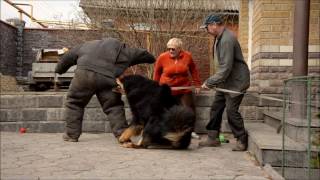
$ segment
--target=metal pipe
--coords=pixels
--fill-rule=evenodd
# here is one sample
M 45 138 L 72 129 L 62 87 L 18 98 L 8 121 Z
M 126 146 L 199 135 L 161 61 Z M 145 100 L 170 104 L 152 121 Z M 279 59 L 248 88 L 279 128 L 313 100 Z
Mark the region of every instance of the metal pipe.
M 17 9 L 20 13 L 20 14 L 22 13 L 24 14 L 32 20 L 38 21 L 32 16 L 34 15 L 31 15 L 19 7 L 18 7 L 16 3 L 14 3 L 9 0 L 3 0 L 13 7 Z M 39 22 L 37 22 L 38 24 L 45 28 L 47 28 L 47 26 Z M 27 4 L 32 7 L 31 10 L 32 8 L 31 12 L 33 13 L 33 7 L 34 6 Z M 27 5 L 25 4 L 19 4 L 22 5 Z
M 293 77 L 306 76 L 308 75 L 308 52 L 309 32 L 309 28 L 310 0 L 295 0 L 294 24 L 293 50 L 293 67 L 292 74 L 293 72 Z M 307 106 L 302 104 L 306 104 L 307 92 L 307 86 L 306 82 L 296 82 L 294 80 L 292 85 L 294 90 L 292 93 L 292 97 L 293 101 L 301 102 L 302 105 L 294 104 L 292 107 L 290 115 L 303 121 L 307 120 L 306 119 L 307 113 Z
M 294 24 L 293 50 L 293 76 L 306 76 L 308 73 L 308 53 L 309 31 L 309 24 L 310 4 L 310 0 L 295 0 Z
M 29 4 L 21 3 L 12 3 L 15 5 L 26 6 L 30 6 L 31 16 L 33 16 L 33 5 Z

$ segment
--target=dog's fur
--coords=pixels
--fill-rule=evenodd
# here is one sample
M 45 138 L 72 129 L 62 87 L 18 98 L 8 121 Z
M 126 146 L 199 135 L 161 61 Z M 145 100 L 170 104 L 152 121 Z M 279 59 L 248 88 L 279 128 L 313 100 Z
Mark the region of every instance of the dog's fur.
M 142 139 L 136 144 L 126 144 L 125 147 L 142 148 L 146 148 L 151 145 L 160 145 L 176 149 L 184 149 L 188 147 L 191 141 L 191 133 L 193 129 L 195 121 L 195 116 L 191 108 L 180 105 L 176 98 L 171 95 L 171 88 L 167 85 L 160 85 L 156 82 L 139 75 L 130 75 L 124 77 L 121 81 L 129 103 L 133 117 L 132 121 L 128 129 L 126 129 L 119 139 L 120 142 L 126 142 L 133 136 L 139 135 L 142 131 Z

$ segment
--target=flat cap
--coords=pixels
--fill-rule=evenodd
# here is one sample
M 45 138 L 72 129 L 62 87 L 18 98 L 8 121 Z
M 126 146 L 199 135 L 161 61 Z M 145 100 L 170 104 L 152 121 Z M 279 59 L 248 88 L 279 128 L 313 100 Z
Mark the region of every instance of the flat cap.
M 220 24 L 221 22 L 222 24 L 222 18 L 221 20 L 220 16 L 212 14 L 209 15 L 205 18 L 203 24 L 199 27 L 202 29 L 207 27 L 207 25 L 214 23 Z

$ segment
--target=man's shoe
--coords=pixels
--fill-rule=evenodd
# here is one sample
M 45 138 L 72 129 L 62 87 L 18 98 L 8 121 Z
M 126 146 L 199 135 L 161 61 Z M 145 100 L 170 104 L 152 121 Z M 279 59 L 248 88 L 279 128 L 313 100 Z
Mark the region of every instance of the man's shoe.
M 218 131 L 214 131 L 210 130 L 212 131 L 208 131 L 208 136 L 206 140 L 199 143 L 199 146 L 202 147 L 216 147 L 221 146 L 221 141 L 220 143 L 219 139 L 217 139 L 219 135 L 219 132 Z
M 247 131 L 246 133 L 237 139 L 237 143 L 236 144 L 232 150 L 235 151 L 246 151 L 248 146 L 248 136 Z
M 232 149 L 232 151 L 246 151 L 247 148 L 245 144 L 244 144 L 239 140 L 238 139 L 236 144 Z
M 72 138 L 66 133 L 64 133 L 63 136 L 62 136 L 64 141 L 73 142 L 78 142 L 78 139 Z

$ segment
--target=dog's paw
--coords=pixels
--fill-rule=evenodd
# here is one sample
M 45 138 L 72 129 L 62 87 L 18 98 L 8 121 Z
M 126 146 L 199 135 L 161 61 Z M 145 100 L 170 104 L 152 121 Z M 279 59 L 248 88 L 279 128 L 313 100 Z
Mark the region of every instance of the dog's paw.
M 131 142 L 128 142 L 121 144 L 122 147 L 127 148 L 134 148 L 137 146 L 133 143 Z
M 120 144 L 121 143 L 125 143 L 129 141 L 126 137 L 121 135 L 118 140 Z
M 120 143 L 130 142 L 130 139 L 132 135 L 132 130 L 129 128 L 127 128 L 121 135 L 118 140 Z

